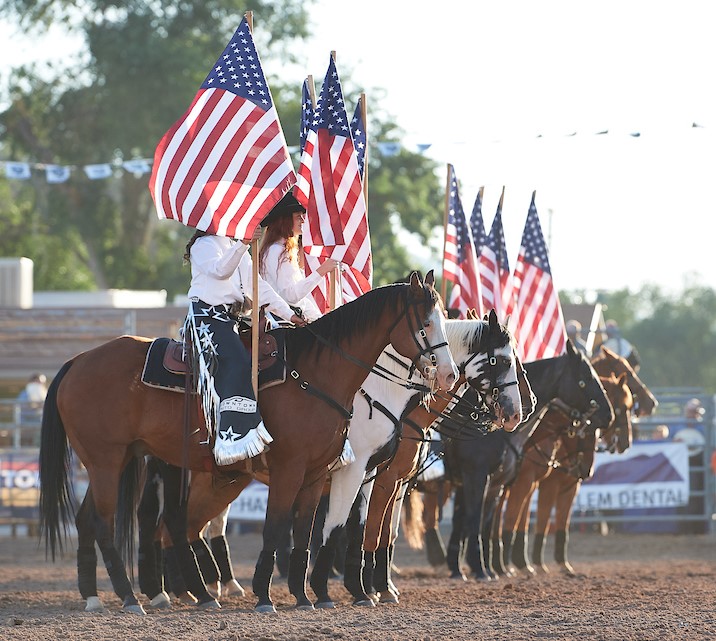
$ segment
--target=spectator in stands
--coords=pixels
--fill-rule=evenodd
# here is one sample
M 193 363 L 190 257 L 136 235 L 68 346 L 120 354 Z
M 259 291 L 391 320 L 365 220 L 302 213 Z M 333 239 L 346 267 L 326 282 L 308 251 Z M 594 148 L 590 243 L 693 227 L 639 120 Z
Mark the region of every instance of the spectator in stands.
M 39 373 L 34 373 L 29 379 L 22 391 L 16 396 L 16 401 L 19 406 L 19 419 L 21 424 L 39 424 L 42 420 L 43 405 L 47 394 L 46 379 L 46 375 Z
M 683 411 L 684 415 L 683 421 L 679 423 L 671 423 L 671 429 L 674 441 L 685 442 L 689 449 L 689 456 L 697 456 L 702 452 L 705 441 L 703 422 L 703 418 L 705 410 L 701 402 L 698 398 L 692 398 L 685 403 Z
M 577 348 L 589 357 L 590 355 L 586 344 L 581 336 L 582 324 L 575 320 L 569 320 L 566 324 L 566 328 L 567 336 Z
M 640 357 L 635 347 L 626 339 L 622 336 L 621 331 L 615 320 L 607 320 L 605 331 L 607 338 L 602 345 L 627 360 L 635 371 L 638 372 L 640 367 Z

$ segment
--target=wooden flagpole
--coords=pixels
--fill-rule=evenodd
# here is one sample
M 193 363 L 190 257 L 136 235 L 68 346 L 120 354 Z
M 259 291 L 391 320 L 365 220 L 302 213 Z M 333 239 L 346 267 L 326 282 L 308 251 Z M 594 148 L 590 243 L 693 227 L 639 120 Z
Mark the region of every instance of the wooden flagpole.
M 252 325 L 251 333 L 252 339 L 251 362 L 251 381 L 256 401 L 258 401 L 258 374 L 259 312 L 260 308 L 258 292 L 259 290 L 258 256 L 259 252 L 259 240 L 252 240 L 250 244 L 250 248 L 252 260 L 252 313 L 251 311 Z M 248 10 L 245 14 L 250 31 L 253 32 L 253 12 Z
M 447 241 L 447 233 L 449 214 L 449 196 L 452 176 L 451 165 L 448 164 L 445 198 L 444 217 L 444 240 L 442 266 L 442 279 L 441 294 L 445 305 L 447 308 L 447 300 L 446 296 L 447 292 L 447 281 L 445 273 L 445 256 Z
M 338 286 L 336 270 L 332 270 L 329 274 L 329 281 L 328 304 L 328 312 L 337 308 L 337 294 Z M 330 54 L 335 64 L 336 60 L 336 51 L 332 50 Z

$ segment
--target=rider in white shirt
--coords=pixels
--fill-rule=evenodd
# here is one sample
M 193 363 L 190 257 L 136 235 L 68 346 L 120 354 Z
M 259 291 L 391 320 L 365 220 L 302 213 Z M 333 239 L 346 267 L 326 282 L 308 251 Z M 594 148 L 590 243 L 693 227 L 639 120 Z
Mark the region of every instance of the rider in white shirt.
M 226 465 L 260 454 L 273 439 L 262 422 L 251 382 L 250 369 L 251 359 L 237 332 L 235 312 L 237 307 L 249 308 L 254 297 L 252 289 L 252 258 L 247 250 L 249 241 L 238 242 L 229 238 L 197 231 L 187 245 L 184 258 L 191 263 L 192 279 L 188 294 L 191 302 L 185 325 L 185 339 L 189 339 L 193 348 L 193 358 L 198 364 L 195 368 L 207 423 L 216 434 L 214 453 L 217 465 Z M 259 303 L 286 320 L 302 326 L 306 324 L 272 288 L 269 284 L 259 277 Z M 258 226 L 253 238 L 258 238 L 262 232 Z
M 305 209 L 290 192 L 274 208 L 261 223 L 266 229 L 259 254 L 259 270 L 261 275 L 292 307 L 300 309 L 304 318 L 309 321 L 317 320 L 322 314 L 310 293 L 320 284 L 325 275 L 338 267 L 339 263 L 331 258 L 326 259 L 317 270 L 306 276 L 303 269 L 303 253 L 301 243 L 301 231 L 305 216 Z

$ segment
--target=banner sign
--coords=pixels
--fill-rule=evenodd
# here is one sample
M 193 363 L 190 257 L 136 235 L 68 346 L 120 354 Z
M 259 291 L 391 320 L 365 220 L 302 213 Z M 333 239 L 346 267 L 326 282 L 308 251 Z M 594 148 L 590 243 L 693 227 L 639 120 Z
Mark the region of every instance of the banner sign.
M 264 521 L 266 512 L 268 497 L 268 486 L 257 481 L 253 480 L 230 505 L 228 518 L 243 521 Z
M 38 450 L 34 448 L 27 449 L 0 449 L 0 518 L 20 518 L 35 519 L 39 518 L 39 473 Z
M 684 443 L 642 443 L 636 442 L 622 454 L 597 453 L 595 459 L 595 469 L 593 477 L 583 483 L 575 500 L 574 511 L 588 510 L 641 509 L 683 506 L 688 504 L 690 488 L 689 479 L 688 449 Z

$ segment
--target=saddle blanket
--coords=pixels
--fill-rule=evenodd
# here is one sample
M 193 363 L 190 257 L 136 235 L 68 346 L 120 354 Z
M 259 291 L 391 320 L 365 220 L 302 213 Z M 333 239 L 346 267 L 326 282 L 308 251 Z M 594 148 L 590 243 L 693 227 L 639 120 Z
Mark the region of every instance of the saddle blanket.
M 186 367 L 182 357 L 182 344 L 170 338 L 162 337 L 153 340 L 148 351 L 141 377 L 142 382 L 148 386 L 178 392 L 183 392 L 185 388 L 186 374 Z M 259 391 L 284 382 L 286 378 L 285 355 L 285 337 L 282 329 L 260 336 L 259 371 Z

